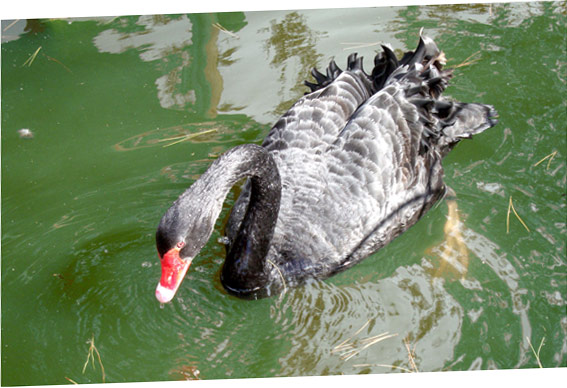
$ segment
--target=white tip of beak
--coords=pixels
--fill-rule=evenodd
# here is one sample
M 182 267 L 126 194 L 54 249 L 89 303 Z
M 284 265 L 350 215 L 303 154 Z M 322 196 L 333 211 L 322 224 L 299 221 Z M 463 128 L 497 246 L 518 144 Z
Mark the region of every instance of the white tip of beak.
M 156 297 L 160 303 L 166 303 L 170 302 L 173 298 L 175 294 L 175 291 L 164 287 L 160 284 L 159 283 L 156 289 Z

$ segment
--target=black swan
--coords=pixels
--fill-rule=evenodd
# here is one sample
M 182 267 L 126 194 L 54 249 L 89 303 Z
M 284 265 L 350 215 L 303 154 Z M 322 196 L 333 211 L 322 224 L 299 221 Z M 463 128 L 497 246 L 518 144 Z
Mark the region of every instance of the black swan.
M 418 47 L 399 58 L 385 45 L 375 59 L 375 65 L 370 75 L 364 73 L 361 57 L 351 54 L 344 72 L 331 60 L 326 76 L 315 69 L 311 72 L 317 83 L 304 82 L 312 91 L 302 97 L 277 121 L 261 145 L 245 144 L 230 149 L 213 162 L 206 172 L 174 202 L 162 218 L 156 233 L 157 248 L 163 271 L 156 292 L 157 299 L 164 304 L 173 298 L 191 262 L 209 239 L 225 198 L 232 186 L 244 178 L 248 179 L 232 210 L 225 229 L 227 254 L 221 273 L 221 283 L 230 294 L 249 299 L 266 297 L 300 284 L 310 278 L 325 279 L 352 266 L 387 244 L 411 226 L 444 195 L 442 158 L 460 141 L 495 125 L 496 111 L 489 105 L 454 102 L 441 96 L 452 75 L 451 70 L 444 70 L 445 58 L 432 39 L 420 34 Z

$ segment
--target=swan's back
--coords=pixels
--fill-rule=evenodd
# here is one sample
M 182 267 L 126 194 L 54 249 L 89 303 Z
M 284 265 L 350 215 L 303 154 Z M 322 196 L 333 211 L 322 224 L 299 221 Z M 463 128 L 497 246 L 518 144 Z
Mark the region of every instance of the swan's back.
M 418 48 L 398 61 L 388 48 L 378 55 L 371 76 L 363 72 L 361 59 L 351 54 L 346 71 L 340 71 L 332 61 L 325 76 L 315 71 L 316 84 L 307 83 L 313 91 L 299 100 L 273 127 L 262 144 L 276 161 L 281 179 L 282 194 L 279 214 L 266 263 L 276 280 L 284 276 L 288 287 L 311 277 L 324 278 L 353 265 L 389 242 L 416 222 L 444 193 L 442 158 L 459 141 L 494 125 L 494 112 L 489 105 L 454 103 L 440 97 L 452 73 L 441 69 L 445 58 L 431 39 L 423 37 Z M 233 240 L 247 207 L 250 188 L 246 184 L 233 209 L 226 230 L 229 241 Z

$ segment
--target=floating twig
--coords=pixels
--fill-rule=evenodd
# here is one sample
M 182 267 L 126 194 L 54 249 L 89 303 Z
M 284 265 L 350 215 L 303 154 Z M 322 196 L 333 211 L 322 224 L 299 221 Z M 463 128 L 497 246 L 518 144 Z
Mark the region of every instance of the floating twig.
M 43 46 L 39 46 L 37 50 L 27 59 L 21 67 L 23 67 L 27 65 L 29 67 L 31 67 L 32 64 L 42 47 Z
M 346 339 L 338 345 L 334 347 L 332 351 L 336 351 L 344 346 L 351 347 L 352 349 L 352 344 L 345 344 L 348 342 L 354 337 L 360 333 L 370 322 L 370 319 L 359 329 L 350 337 Z
M 88 366 L 90 360 L 92 360 L 93 370 L 95 369 L 95 364 L 94 353 L 96 352 L 99 364 L 101 368 L 102 374 L 102 381 L 104 384 L 105 380 L 105 374 L 104 367 L 102 363 L 100 355 L 94 343 L 94 334 L 93 334 L 91 339 L 86 342 L 90 345 L 87 357 L 87 359 L 83 367 L 82 373 L 84 374 L 87 366 Z
M 64 69 L 70 73 L 72 73 L 72 71 L 66 66 L 63 63 L 56 59 L 49 56 L 45 55 L 46 56 L 48 60 L 55 62 L 62 66 Z
M 394 365 L 386 364 L 356 364 L 352 367 L 367 367 L 376 366 L 388 368 L 397 369 L 410 373 L 418 373 L 419 371 L 416 365 L 414 353 L 415 353 L 415 345 L 413 350 L 410 349 L 409 342 L 404 338 L 404 344 L 406 347 L 408 354 L 408 358 L 410 363 L 413 370 L 398 366 Z M 398 334 L 394 334 L 385 336 L 382 335 L 376 336 L 376 338 L 381 337 L 378 341 L 392 337 Z M 386 334 L 388 333 L 383 333 Z M 371 342 L 374 343 L 376 342 Z
M 72 384 L 77 385 L 78 385 L 78 383 L 71 379 L 65 376 L 65 379 L 72 383 Z
M 17 23 L 20 19 L 15 19 L 17 20 L 12 21 L 8 26 L 4 28 L 3 32 L 5 32 Z
M 352 366 L 355 367 L 367 367 L 376 366 L 388 368 L 397 369 L 410 373 L 413 373 L 413 371 L 409 369 L 403 367 L 395 366 L 397 365 L 379 364 L 356 364 Z
M 387 332 L 381 334 L 367 339 L 360 342 L 367 342 L 365 345 L 358 349 L 351 350 L 346 352 L 341 355 L 341 357 L 344 361 L 348 361 L 348 360 L 367 348 L 375 344 L 384 340 L 399 335 L 397 334 L 390 334 Z
M 283 286 L 284 284 L 284 289 L 282 293 L 282 295 L 285 294 L 285 293 L 287 289 L 285 279 L 282 273 L 277 265 L 270 260 L 268 259 L 267 261 L 276 268 L 276 269 L 280 276 L 282 280 Z
M 529 337 L 526 337 L 527 340 L 530 347 L 536 358 L 539 368 L 543 368 L 542 364 L 540 360 L 540 352 L 542 347 L 544 343 L 545 337 L 543 337 L 538 348 L 537 353 L 534 348 L 535 347 L 533 347 Z
M 351 45 L 348 47 L 343 48 L 343 51 L 357 49 L 375 46 L 379 44 L 379 42 L 366 43 L 358 42 L 344 42 L 339 44 L 344 45 Z
M 546 156 L 532 166 L 536 167 L 537 166 L 544 161 L 549 158 L 549 160 L 547 164 L 546 170 L 549 169 L 550 165 L 550 164 L 552 160 L 555 156 L 557 153 L 557 151 L 555 151 L 550 154 Z
M 217 22 L 218 23 L 213 23 L 212 25 L 221 31 L 237 39 L 239 39 L 239 36 L 236 34 L 230 31 L 229 31 Z
M 415 344 L 413 351 L 410 349 L 409 342 L 407 339 L 403 339 L 405 340 L 403 341 L 406 347 L 408 354 L 408 359 L 412 367 L 414 372 L 417 373 L 419 372 L 416 365 L 415 360 L 415 355 L 414 357 L 415 349 Z
M 476 58 L 474 57 L 481 53 L 478 51 L 472 54 L 461 63 L 452 67 L 455 69 L 461 67 L 472 65 L 480 60 L 480 57 Z
M 347 361 L 367 348 L 375 344 L 384 340 L 398 335 L 396 334 L 390 334 L 387 332 L 374 336 L 362 339 L 357 341 L 364 346 L 355 349 L 354 343 L 355 342 L 351 340 L 356 336 L 369 324 L 371 320 L 369 320 L 350 337 L 346 339 L 339 344 L 334 347 L 331 351 L 333 353 L 338 352 L 342 352 L 340 356 L 341 360 Z
M 158 140 L 158 142 L 162 142 L 176 140 L 171 143 L 165 145 L 162 147 L 168 147 L 179 143 L 199 136 L 217 131 L 216 127 L 215 129 L 206 130 L 201 132 L 196 133 L 192 133 L 171 138 L 162 139 Z
M 509 234 L 510 216 L 510 211 L 513 211 L 515 215 L 517 218 L 528 232 L 530 232 L 530 230 L 525 223 L 518 214 L 515 209 L 512 200 L 512 196 L 510 196 L 509 203 L 509 207 L 508 207 L 506 224 L 507 226 L 507 234 Z

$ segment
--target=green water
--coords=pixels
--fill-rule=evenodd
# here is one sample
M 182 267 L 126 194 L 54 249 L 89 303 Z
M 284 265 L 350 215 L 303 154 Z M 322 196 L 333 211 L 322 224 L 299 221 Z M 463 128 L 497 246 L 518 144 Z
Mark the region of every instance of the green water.
M 408 360 L 409 345 L 418 371 L 525 368 L 539 367 L 529 343 L 537 350 L 543 339 L 539 359 L 544 367 L 567 366 L 566 197 L 566 2 L 302 11 L 291 11 L 24 21 L 2 21 L 2 385 L 102 383 L 99 355 L 107 382 L 404 372 L 415 368 Z M 448 214 L 448 204 L 441 203 L 404 235 L 357 266 L 326 281 L 312 283 L 275 298 L 246 302 L 227 295 L 218 281 L 225 250 L 217 240 L 236 191 L 229 196 L 213 237 L 194 262 L 174 302 L 160 307 L 153 294 L 161 272 L 154 244 L 155 227 L 166 208 L 222 152 L 240 143 L 260 142 L 278 116 L 307 89 L 301 85 L 313 65 L 323 68 L 333 56 L 343 68 L 348 54 L 356 50 L 365 56 L 367 71 L 378 46 L 362 44 L 389 42 L 396 51 L 414 48 L 421 27 L 438 42 L 453 66 L 466 62 L 473 53 L 473 62 L 459 68 L 447 93 L 462 101 L 492 103 L 500 113 L 500 124 L 471 141 L 463 141 L 445 161 L 447 182 L 456 192 L 462 239 L 468 251 L 468 266 L 458 271 L 440 257 L 450 241 L 443 230 Z M 92 338 L 97 351 L 83 372 Z M 528 229 L 510 212 L 508 229 L 509 199 Z M 179 144 L 166 139 L 201 133 Z M 335 348 L 346 340 L 356 352 Z M 21 137 L 19 129 L 30 129 L 33 138 Z M 379 343 L 367 339 L 389 332 Z

